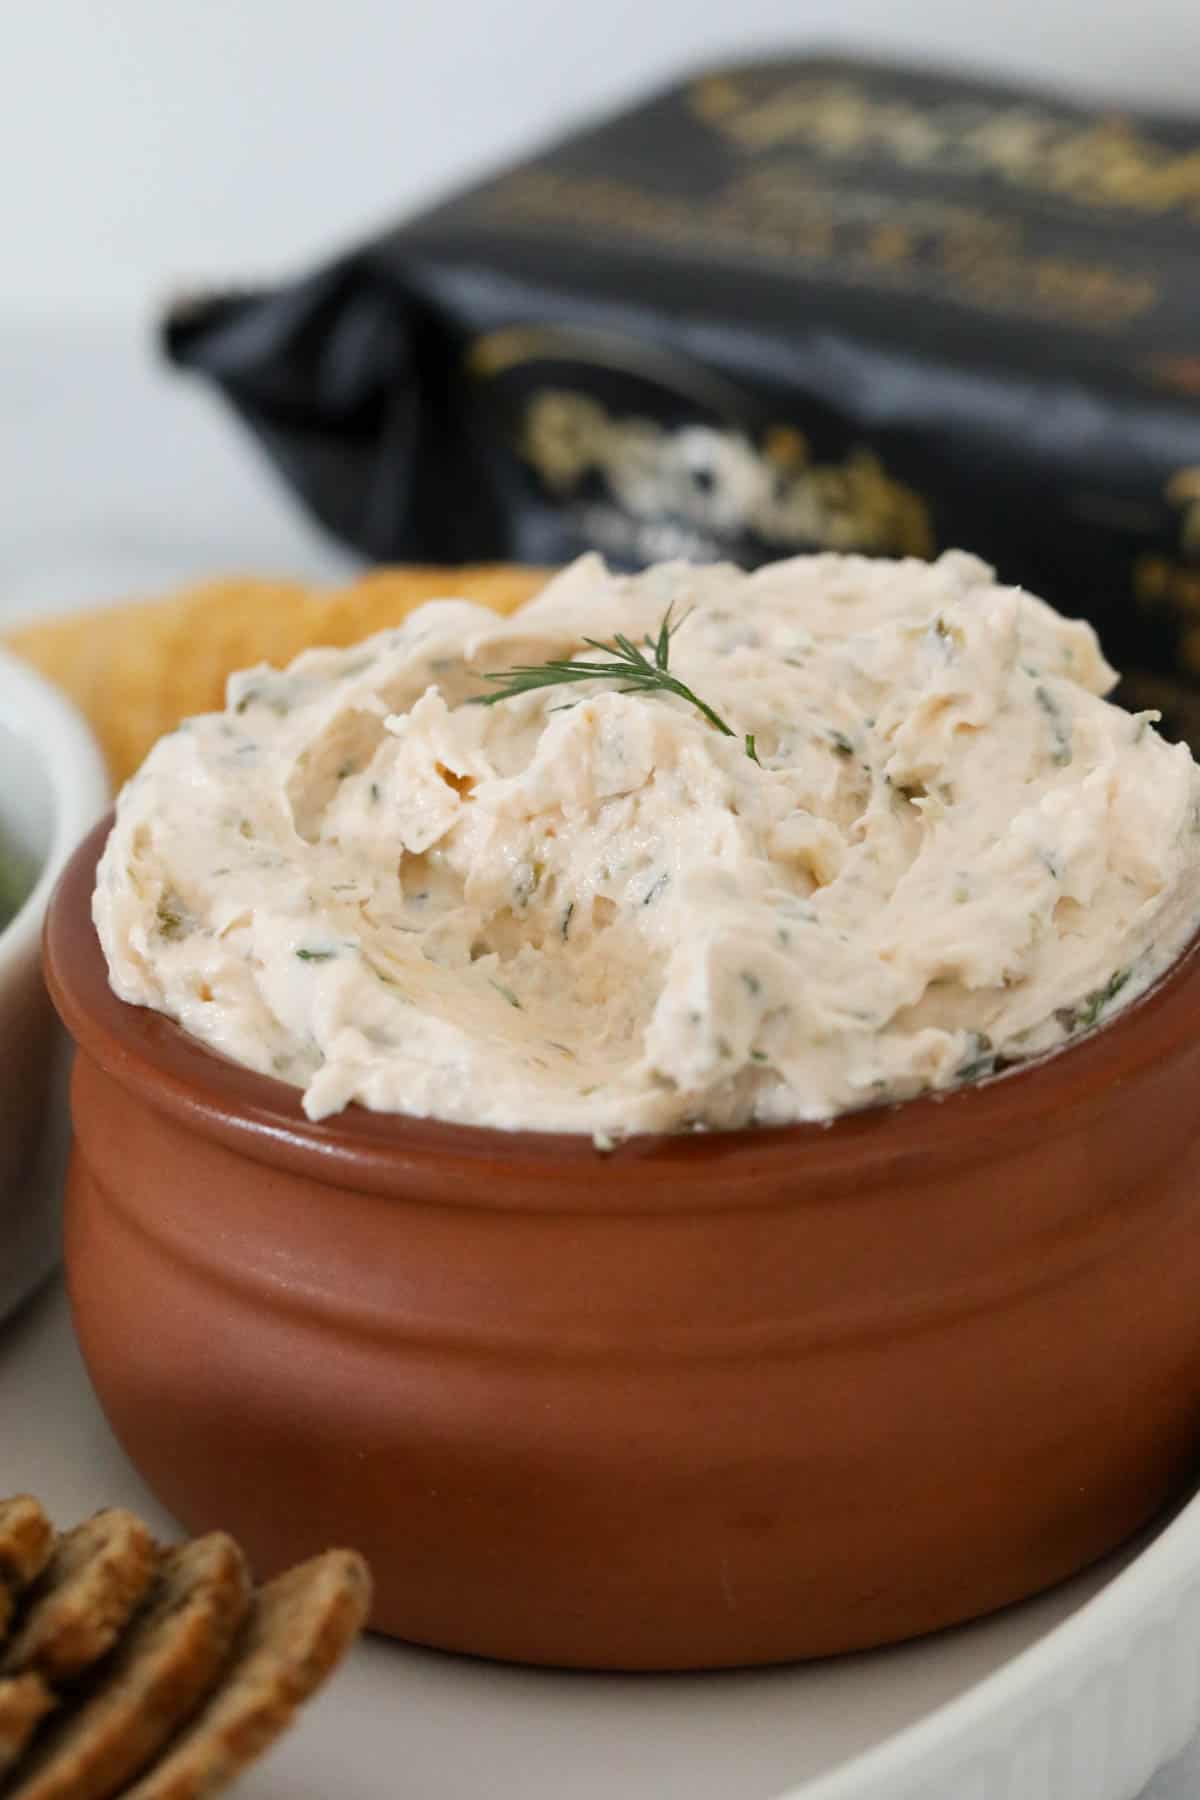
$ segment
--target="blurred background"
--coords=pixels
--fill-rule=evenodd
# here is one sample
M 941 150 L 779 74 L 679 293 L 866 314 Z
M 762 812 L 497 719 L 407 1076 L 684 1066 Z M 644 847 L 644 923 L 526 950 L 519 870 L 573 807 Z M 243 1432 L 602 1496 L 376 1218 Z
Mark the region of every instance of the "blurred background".
M 145 591 L 229 565 L 322 575 L 347 567 L 347 559 L 305 523 L 211 394 L 158 366 L 149 324 L 166 297 L 186 288 L 281 277 L 316 262 L 364 232 L 595 109 L 608 107 L 696 63 L 776 48 L 847 47 L 1041 81 L 1080 95 L 1185 109 L 1200 96 L 1200 41 L 1194 0 L 1009 0 L 1003 7 L 952 0 L 747 0 L 701 8 L 692 0 L 609 0 L 595 6 L 543 0 L 438 4 L 423 0 L 214 0 L 188 7 L 147 0 L 20 0 L 6 9 L 0 104 L 4 236 L 0 309 L 0 619 Z
M 692 0 L 610 0 L 591 5 L 550 0 L 460 0 L 455 6 L 422 0 L 214 0 L 188 7 L 144 0 L 20 0 L 7 14 L 0 158 L 6 177 L 4 306 L 77 318 L 130 317 L 179 283 L 279 274 L 554 131 L 586 110 L 615 104 L 694 63 L 778 48 L 841 45 L 971 66 L 986 74 L 1032 77 L 1092 95 L 1186 108 L 1198 99 L 1200 37 L 1194 0 L 1009 0 L 1003 5 L 937 0 L 741 0 L 700 7 Z

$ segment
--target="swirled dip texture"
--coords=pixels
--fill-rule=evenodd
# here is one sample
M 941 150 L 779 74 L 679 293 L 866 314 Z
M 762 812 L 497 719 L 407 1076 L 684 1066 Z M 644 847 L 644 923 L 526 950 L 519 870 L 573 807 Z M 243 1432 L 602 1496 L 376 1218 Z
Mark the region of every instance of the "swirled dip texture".
M 730 567 L 663 565 L 635 578 L 614 576 L 594 557 L 575 563 L 511 620 L 450 599 L 351 650 L 306 652 L 285 673 L 262 668 L 232 678 L 226 712 L 197 718 L 161 742 L 123 793 L 99 873 L 93 911 L 117 995 L 168 1014 L 217 1053 L 303 1087 L 305 1111 L 319 1119 L 348 1105 L 497 1126 L 622 1133 L 814 1119 L 987 1075 L 996 1064 L 1050 1049 L 1126 1004 L 1179 953 L 1200 915 L 1200 773 L 1187 750 L 1101 697 L 1114 681 L 1093 634 L 956 552 L 932 565 L 815 555 L 744 574 Z M 595 681 L 475 705 L 489 671 L 585 655 L 584 639 L 655 636 L 668 606 L 675 607 L 669 667 L 733 729 L 726 737 L 688 700 Z

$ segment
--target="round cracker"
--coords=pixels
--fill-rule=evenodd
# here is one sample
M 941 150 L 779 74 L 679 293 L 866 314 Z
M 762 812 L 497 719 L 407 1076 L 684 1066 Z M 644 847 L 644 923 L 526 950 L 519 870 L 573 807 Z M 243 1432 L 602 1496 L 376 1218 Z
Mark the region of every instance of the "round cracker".
M 40 1722 L 55 1704 L 53 1695 L 40 1676 L 34 1673 L 0 1678 L 0 1776 L 20 1757 Z
M 12 1589 L 22 1589 L 37 1578 L 48 1564 L 56 1543 L 56 1535 L 52 1524 L 38 1501 L 28 1494 L 0 1500 L 0 1576 Z
M 260 1589 L 233 1660 L 215 1694 L 153 1769 L 126 1791 L 125 1800 L 201 1800 L 225 1787 L 285 1729 L 298 1706 L 328 1678 L 364 1625 L 370 1605 L 371 1585 L 367 1565 L 355 1552 L 331 1550 L 291 1570 Z
M 218 1532 L 167 1552 L 150 1599 L 88 1688 L 83 1704 L 41 1739 L 4 1800 L 110 1800 L 153 1759 L 217 1683 L 251 1603 L 251 1582 L 243 1553 L 231 1537 Z
M 99 1660 L 112 1648 L 148 1589 L 159 1560 L 152 1536 L 142 1521 L 122 1508 L 102 1511 L 60 1539 L 47 1568 L 29 1593 L 28 1604 L 0 1661 L 0 1674 L 40 1673 L 52 1684 L 73 1678 Z

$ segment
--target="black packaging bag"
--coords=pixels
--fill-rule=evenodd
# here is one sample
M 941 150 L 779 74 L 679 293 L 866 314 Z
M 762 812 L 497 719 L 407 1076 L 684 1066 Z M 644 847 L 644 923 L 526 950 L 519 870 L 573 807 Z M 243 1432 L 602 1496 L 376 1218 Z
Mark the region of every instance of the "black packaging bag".
M 217 296 L 175 307 L 165 326 L 169 355 L 216 381 L 317 518 L 369 558 L 451 563 L 495 559 L 554 564 L 592 547 L 623 567 L 677 555 L 753 562 L 818 548 L 923 557 L 953 545 L 979 552 L 1001 575 L 1096 623 L 1131 704 L 1162 707 L 1169 727 L 1200 744 L 1200 124 L 1091 111 L 1020 89 L 817 55 L 710 71 L 566 140 L 278 291 Z

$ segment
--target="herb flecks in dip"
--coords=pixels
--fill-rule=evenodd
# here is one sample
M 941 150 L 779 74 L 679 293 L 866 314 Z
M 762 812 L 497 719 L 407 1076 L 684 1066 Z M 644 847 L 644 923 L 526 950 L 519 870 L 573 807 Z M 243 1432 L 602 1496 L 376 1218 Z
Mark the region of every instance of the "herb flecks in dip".
M 1053 1048 L 1124 1007 L 1180 952 L 1200 916 L 1200 775 L 1187 750 L 1101 698 L 1114 679 L 1089 628 L 994 580 L 977 559 L 952 553 L 933 565 L 816 555 L 758 570 L 670 565 L 622 578 L 586 557 L 510 620 L 464 602 L 440 601 L 355 649 L 306 653 L 285 673 L 262 668 L 233 678 L 225 713 L 197 718 L 160 743 L 124 793 L 99 872 L 94 914 L 117 994 L 167 1013 L 220 1054 L 303 1087 L 305 1111 L 319 1119 L 349 1104 L 487 1125 L 593 1132 L 599 1141 L 637 1131 L 813 1119 L 986 1076 L 998 1064 Z M 655 646 L 671 607 L 670 670 L 729 730 L 677 693 L 596 680 L 553 682 L 504 695 L 504 672 L 600 654 L 584 641 Z

